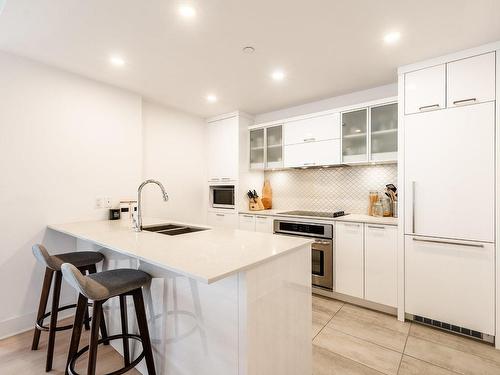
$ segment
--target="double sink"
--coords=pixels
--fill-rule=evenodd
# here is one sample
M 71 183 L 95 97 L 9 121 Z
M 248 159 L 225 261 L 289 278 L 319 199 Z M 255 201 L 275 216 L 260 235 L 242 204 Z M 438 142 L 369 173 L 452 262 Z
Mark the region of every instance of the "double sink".
M 161 225 L 157 225 L 153 226 L 143 227 L 143 230 L 172 236 L 184 234 L 197 232 L 207 230 L 208 228 L 193 227 L 180 225 L 170 224 L 163 224 Z

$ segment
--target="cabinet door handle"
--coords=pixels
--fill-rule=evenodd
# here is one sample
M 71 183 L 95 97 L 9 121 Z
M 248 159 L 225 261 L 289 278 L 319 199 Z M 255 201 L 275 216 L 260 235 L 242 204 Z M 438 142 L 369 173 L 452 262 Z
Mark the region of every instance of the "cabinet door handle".
M 308 162 L 310 163 L 303 163 L 303 166 L 313 166 L 317 164 L 313 162 Z
M 346 226 L 353 227 L 358 227 L 361 225 L 357 223 L 342 223 Z
M 226 215 L 218 213 L 217 212 L 216 216 L 223 217 Z
M 229 181 L 232 179 L 230 178 L 225 177 L 225 178 L 220 179 L 223 181 Z
M 214 181 L 219 181 L 219 178 L 212 178 L 209 180 Z
M 368 228 L 375 229 L 380 229 L 385 230 L 385 227 L 383 226 L 377 226 L 371 225 L 367 225 Z
M 263 219 L 267 219 L 267 217 L 265 216 L 256 216 L 256 218 Z
M 305 142 L 312 142 L 316 140 L 316 138 L 314 137 L 310 137 L 312 138 L 306 138 L 302 140 Z
M 415 192 L 416 188 L 416 182 L 414 181 L 411 182 L 412 190 L 412 229 L 412 233 L 416 233 L 415 230 L 415 216 L 416 200 L 415 196 L 416 196 Z
M 419 107 L 419 111 L 423 111 L 428 110 L 435 108 L 440 108 L 440 104 L 432 104 L 434 105 L 430 105 Z
M 435 240 L 425 239 L 413 237 L 413 241 L 431 243 L 443 244 L 454 245 L 470 247 L 483 248 L 484 246 L 483 244 L 475 243 L 468 243 L 449 241 L 445 241 Z
M 253 216 L 251 215 L 243 215 L 243 217 L 249 218 L 253 218 Z
M 465 99 L 454 101 L 453 102 L 454 105 L 462 104 L 466 104 L 470 102 L 476 102 L 477 100 L 477 98 L 468 98 L 470 99 Z

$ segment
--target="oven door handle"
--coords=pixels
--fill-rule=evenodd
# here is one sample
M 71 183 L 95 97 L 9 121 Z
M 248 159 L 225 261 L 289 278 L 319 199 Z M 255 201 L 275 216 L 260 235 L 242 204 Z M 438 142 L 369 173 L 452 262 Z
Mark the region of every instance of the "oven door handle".
M 314 246 L 314 244 L 323 245 L 329 245 L 333 242 L 330 240 L 322 240 L 316 239 L 313 244 Z

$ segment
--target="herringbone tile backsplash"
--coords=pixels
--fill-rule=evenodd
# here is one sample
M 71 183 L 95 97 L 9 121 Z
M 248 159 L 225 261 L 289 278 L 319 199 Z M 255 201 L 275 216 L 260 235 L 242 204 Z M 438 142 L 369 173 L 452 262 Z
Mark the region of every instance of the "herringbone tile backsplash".
M 326 211 L 344 210 L 350 213 L 367 213 L 368 207 L 368 195 L 370 191 L 375 190 L 383 192 L 386 184 L 392 183 L 397 186 L 397 164 L 384 165 L 356 166 L 315 169 L 293 169 L 278 171 L 271 171 L 265 172 L 265 178 L 270 181 L 273 193 L 273 209 L 286 210 L 303 210 Z

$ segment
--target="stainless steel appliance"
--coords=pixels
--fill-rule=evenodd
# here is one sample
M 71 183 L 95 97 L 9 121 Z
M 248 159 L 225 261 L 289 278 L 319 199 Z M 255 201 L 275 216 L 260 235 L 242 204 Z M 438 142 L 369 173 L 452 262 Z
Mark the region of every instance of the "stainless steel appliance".
M 210 185 L 209 189 L 210 197 L 210 204 L 212 208 L 233 209 L 235 208 L 235 185 Z
M 323 288 L 332 291 L 333 289 L 333 224 L 313 223 L 289 220 L 274 220 L 274 233 L 278 234 L 307 237 L 313 238 L 312 251 L 311 257 L 312 261 L 312 282 L 313 286 Z
M 344 211 L 325 212 L 317 211 L 293 210 L 295 211 L 289 211 L 278 213 L 278 215 L 296 216 L 305 217 L 331 218 L 334 218 L 347 215 Z

